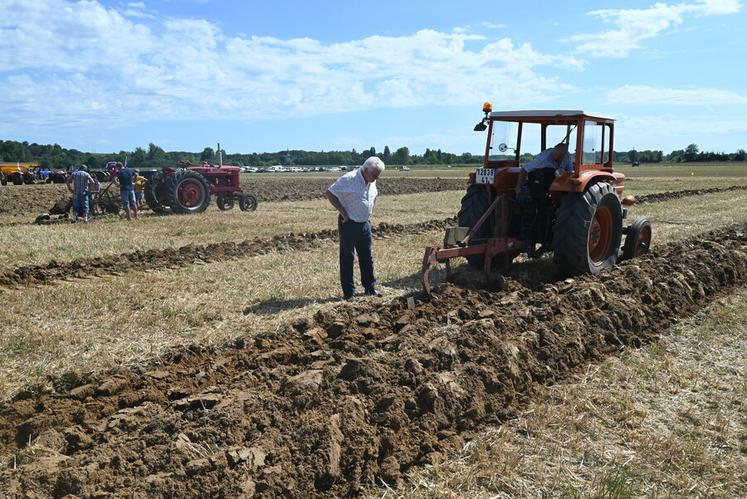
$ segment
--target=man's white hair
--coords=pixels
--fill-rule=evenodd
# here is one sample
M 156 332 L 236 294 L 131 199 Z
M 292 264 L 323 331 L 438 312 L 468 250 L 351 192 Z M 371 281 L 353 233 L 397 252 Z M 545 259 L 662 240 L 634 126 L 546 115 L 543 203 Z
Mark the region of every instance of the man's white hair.
M 367 171 L 376 171 L 380 174 L 385 169 L 385 165 L 383 161 L 379 158 L 375 156 L 371 156 L 365 160 L 362 166 L 362 170 Z

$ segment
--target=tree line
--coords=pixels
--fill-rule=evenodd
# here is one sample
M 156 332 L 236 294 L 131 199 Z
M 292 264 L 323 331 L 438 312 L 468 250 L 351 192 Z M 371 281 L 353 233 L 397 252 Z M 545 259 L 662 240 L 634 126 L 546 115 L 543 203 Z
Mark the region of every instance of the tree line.
M 197 164 L 202 161 L 217 162 L 215 149 L 206 146 L 200 153 L 181 151 L 166 151 L 152 142 L 147 149 L 139 147 L 132 151 L 120 151 L 116 153 L 93 153 L 64 148 L 57 144 L 47 145 L 14 141 L 0 141 L 0 162 L 36 162 L 45 168 L 66 169 L 76 165 L 85 164 L 94 169 L 103 168 L 108 161 L 127 161 L 129 166 L 143 168 L 158 168 L 162 166 L 173 166 L 181 159 Z M 427 148 L 422 155 L 412 154 L 408 147 L 401 147 L 392 152 L 388 145 L 379 154 L 374 146 L 360 151 L 319 151 L 289 150 L 267 153 L 228 153 L 221 149 L 224 164 L 264 167 L 274 165 L 292 166 L 297 165 L 309 166 L 354 165 L 362 164 L 369 156 L 379 155 L 386 164 L 401 165 L 466 165 L 483 163 L 483 156 L 469 153 L 456 154 Z M 659 150 L 630 151 L 615 151 L 615 161 L 621 163 L 638 161 L 642 163 L 677 162 L 747 161 L 747 154 L 743 148 L 732 153 L 701 151 L 696 144 L 690 144 L 684 149 L 665 154 Z M 531 159 L 532 154 L 523 154 L 522 159 Z

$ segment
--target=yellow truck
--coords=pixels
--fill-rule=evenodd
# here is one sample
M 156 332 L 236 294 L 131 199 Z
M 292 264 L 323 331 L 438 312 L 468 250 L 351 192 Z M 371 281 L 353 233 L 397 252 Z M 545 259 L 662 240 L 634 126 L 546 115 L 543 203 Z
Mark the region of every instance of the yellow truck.
M 5 162 L 7 163 L 0 163 L 0 182 L 2 185 L 6 185 L 10 182 L 15 185 L 28 184 L 33 184 L 36 178 L 35 171 L 39 167 L 38 163 Z

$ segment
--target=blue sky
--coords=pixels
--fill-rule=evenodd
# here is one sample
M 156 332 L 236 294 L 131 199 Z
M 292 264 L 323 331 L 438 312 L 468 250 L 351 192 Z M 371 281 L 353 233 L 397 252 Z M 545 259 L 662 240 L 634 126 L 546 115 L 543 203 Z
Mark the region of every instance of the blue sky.
M 472 132 L 484 101 L 491 101 L 495 110 L 532 109 L 583 109 L 617 117 L 616 149 L 660 149 L 668 152 L 696 142 L 702 150 L 731 151 L 747 147 L 747 15 L 741 0 L 684 0 L 677 2 L 621 1 L 508 2 L 460 1 L 272 1 L 168 0 L 138 1 L 0 0 L 0 138 L 42 143 L 100 152 L 127 150 L 153 142 L 168 150 L 198 151 L 219 141 L 228 152 L 259 152 L 292 149 L 322 150 L 408 147 L 419 155 L 427 148 L 480 154 L 485 135 Z

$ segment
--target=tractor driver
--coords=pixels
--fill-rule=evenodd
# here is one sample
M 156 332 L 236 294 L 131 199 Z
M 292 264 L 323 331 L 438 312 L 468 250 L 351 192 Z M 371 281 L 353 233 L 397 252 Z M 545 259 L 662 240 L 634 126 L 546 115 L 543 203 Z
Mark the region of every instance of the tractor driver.
M 552 148 L 544 150 L 528 163 L 522 166 L 516 188 L 517 199 L 524 199 L 526 206 L 523 212 L 521 223 L 521 238 L 545 244 L 549 234 L 549 230 L 551 211 L 547 209 L 550 205 L 549 189 L 556 177 L 564 178 L 573 173 L 574 169 L 566 143 L 561 142 Z M 528 196 L 522 196 L 526 187 Z

